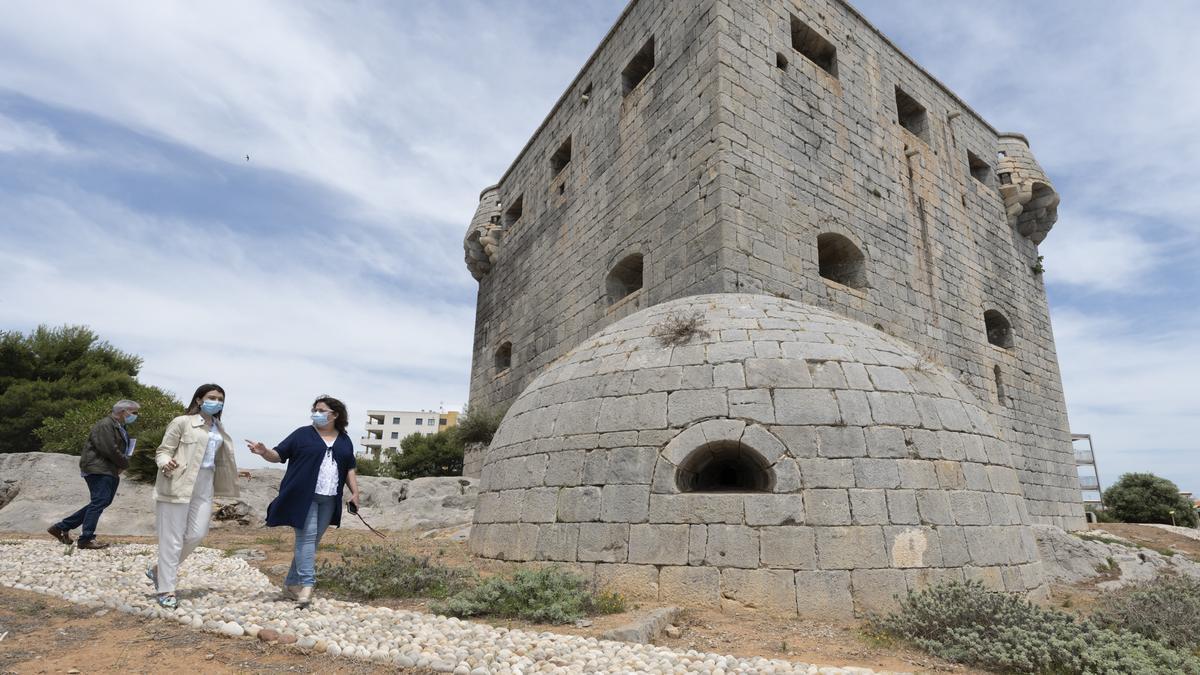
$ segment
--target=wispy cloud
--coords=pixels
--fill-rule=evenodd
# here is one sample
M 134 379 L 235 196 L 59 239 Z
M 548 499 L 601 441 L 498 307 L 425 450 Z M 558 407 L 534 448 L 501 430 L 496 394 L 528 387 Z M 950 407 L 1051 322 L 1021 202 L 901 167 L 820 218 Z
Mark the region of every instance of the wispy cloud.
M 58 137 L 53 130 L 40 124 L 20 121 L 4 115 L 0 112 L 0 153 L 23 154 L 38 154 L 59 155 L 67 153 L 68 149 Z

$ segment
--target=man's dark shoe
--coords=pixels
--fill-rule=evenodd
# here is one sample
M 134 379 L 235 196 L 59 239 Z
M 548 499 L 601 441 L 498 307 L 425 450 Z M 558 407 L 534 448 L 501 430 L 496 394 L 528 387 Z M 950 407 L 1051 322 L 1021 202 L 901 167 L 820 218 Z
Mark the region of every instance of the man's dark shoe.
M 67 531 L 60 530 L 56 525 L 47 529 L 48 534 L 54 537 L 64 544 L 69 545 L 73 543 L 73 540 Z
M 97 550 L 109 548 L 109 543 L 101 543 L 94 540 L 87 540 L 85 541 L 80 541 L 77 545 L 77 549 L 86 549 Z

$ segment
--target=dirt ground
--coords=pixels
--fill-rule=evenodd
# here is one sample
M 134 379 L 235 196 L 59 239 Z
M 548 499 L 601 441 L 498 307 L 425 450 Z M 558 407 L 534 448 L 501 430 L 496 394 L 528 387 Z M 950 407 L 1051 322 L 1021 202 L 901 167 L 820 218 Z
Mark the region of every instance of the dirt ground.
M 181 670 L 208 673 L 283 672 L 359 673 L 396 672 L 348 659 L 334 659 L 289 647 L 270 645 L 247 638 L 233 639 L 184 628 L 174 623 L 86 609 L 45 596 L 0 587 L 0 633 L 9 632 L 0 642 L 0 673 L 156 672 L 166 663 Z M 681 637 L 660 640 L 657 644 L 677 649 L 693 649 L 740 656 L 761 656 L 826 665 L 849 665 L 892 671 L 976 673 L 983 672 L 948 663 L 911 649 L 879 643 L 862 634 L 857 625 L 766 617 L 752 613 L 726 614 L 711 610 L 686 610 L 679 624 Z M 230 552 L 248 548 L 263 552 L 265 559 L 251 562 L 279 584 L 292 555 L 290 531 L 225 525 L 211 531 L 204 545 Z M 415 555 L 427 556 L 446 566 L 471 566 L 483 576 L 504 569 L 505 565 L 470 559 L 464 543 L 390 533 L 387 542 Z M 1200 543 L 1156 528 L 1105 524 L 1100 528 L 1155 549 L 1170 548 L 1200 560 Z M 592 636 L 628 622 L 653 608 L 645 604 L 632 606 L 625 614 L 595 617 L 590 627 L 536 625 L 512 620 L 491 621 L 494 625 Z M 336 561 L 349 546 L 383 541 L 360 531 L 330 530 L 321 544 L 318 559 Z M 1090 605 L 1094 589 L 1056 589 L 1048 603 L 1080 611 Z M 429 604 L 423 599 L 378 602 L 387 606 L 425 610 Z M 106 541 L 154 543 L 149 537 L 111 537 Z M 2 538 L 26 538 L 31 535 L 7 535 Z

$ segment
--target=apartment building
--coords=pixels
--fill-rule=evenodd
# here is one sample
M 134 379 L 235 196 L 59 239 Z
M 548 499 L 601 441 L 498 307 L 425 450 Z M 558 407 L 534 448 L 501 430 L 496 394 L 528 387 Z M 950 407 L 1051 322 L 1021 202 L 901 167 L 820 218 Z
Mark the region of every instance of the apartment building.
M 368 410 L 364 437 L 359 440 L 360 454 L 370 456 L 376 459 L 398 450 L 402 439 L 414 433 L 433 434 L 457 425 L 459 412 L 455 411 L 444 412 L 427 410 L 419 411 Z

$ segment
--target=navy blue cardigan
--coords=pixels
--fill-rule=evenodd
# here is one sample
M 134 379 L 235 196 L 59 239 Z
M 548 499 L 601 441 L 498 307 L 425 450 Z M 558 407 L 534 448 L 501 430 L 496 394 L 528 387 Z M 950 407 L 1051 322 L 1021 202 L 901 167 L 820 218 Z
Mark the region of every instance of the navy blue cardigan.
M 313 499 L 320 467 L 328 447 L 313 425 L 298 428 L 274 448 L 282 461 L 287 463 L 287 469 L 281 482 L 278 496 L 268 505 L 266 521 L 267 526 L 286 525 L 299 528 L 303 528 Z M 342 506 L 342 495 L 348 472 L 357 466 L 352 442 L 347 434 L 343 432 L 337 436 L 332 448 L 339 475 L 337 494 L 331 525 L 340 526 Z

